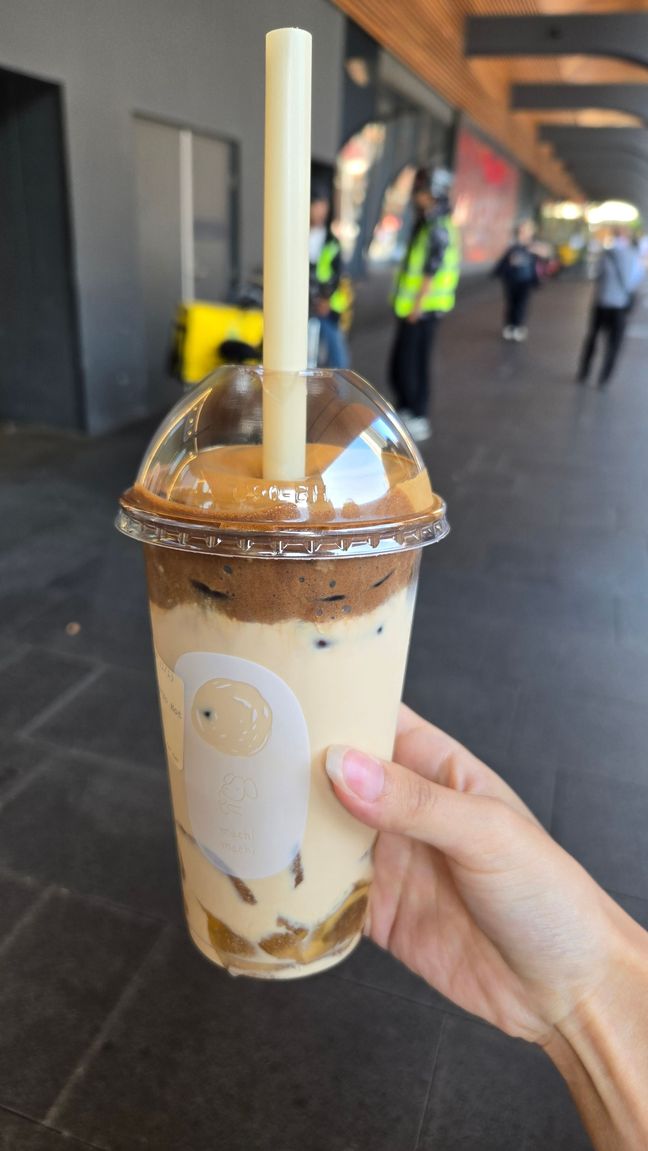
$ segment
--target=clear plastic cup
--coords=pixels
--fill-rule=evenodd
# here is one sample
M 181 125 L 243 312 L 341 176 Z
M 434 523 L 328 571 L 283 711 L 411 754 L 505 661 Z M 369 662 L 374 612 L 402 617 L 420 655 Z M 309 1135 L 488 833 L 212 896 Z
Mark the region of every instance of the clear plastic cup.
M 325 750 L 332 744 L 357 746 L 380 757 L 391 757 L 408 650 L 421 547 L 441 539 L 449 532 L 443 501 L 434 494 L 418 451 L 391 408 L 370 385 L 351 372 L 307 371 L 307 476 L 294 482 L 270 482 L 261 478 L 262 368 L 226 367 L 178 403 L 159 428 L 143 460 L 135 485 L 122 498 L 117 527 L 145 545 L 152 627 L 187 922 L 193 940 L 207 957 L 235 974 L 290 979 L 323 970 L 342 960 L 356 946 L 363 928 L 371 879 L 374 832 L 353 819 L 337 802 L 324 771 Z

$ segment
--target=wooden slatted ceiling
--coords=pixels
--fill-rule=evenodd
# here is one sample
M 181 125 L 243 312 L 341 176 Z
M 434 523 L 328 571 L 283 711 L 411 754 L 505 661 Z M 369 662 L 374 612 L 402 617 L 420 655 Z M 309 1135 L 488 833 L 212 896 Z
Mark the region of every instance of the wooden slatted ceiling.
M 509 83 L 648 83 L 648 71 L 640 66 L 614 59 L 601 57 L 574 56 L 570 57 L 518 58 L 479 62 L 487 67 L 499 64 L 499 82 L 507 93 Z M 514 0 L 466 0 L 465 11 L 476 15 L 495 14 L 558 14 L 582 12 L 648 11 L 648 0 L 568 0 L 530 0 L 518 3 Z M 638 126 L 640 121 L 623 113 L 597 109 L 552 113 L 541 111 L 525 114 L 529 126 L 549 122 L 593 126 Z M 473 71 L 478 60 L 470 63 Z
M 516 113 L 516 119 L 519 115 L 520 120 L 525 120 L 536 129 L 542 124 L 558 124 L 588 127 L 642 127 L 643 123 L 639 118 L 629 114 L 619 113 L 602 109 L 581 109 L 573 111 L 548 110 L 541 113 L 525 112 Z
M 620 61 L 586 57 L 556 57 L 525 59 L 466 60 L 463 54 L 464 19 L 468 15 L 500 14 L 504 15 L 591 11 L 648 10 L 648 0 L 578 0 L 566 4 L 563 0 L 410 0 L 398 5 L 392 0 L 336 0 L 337 6 L 432 87 L 452 105 L 465 111 L 480 127 L 515 156 L 519 162 L 559 196 L 576 197 L 581 193 L 550 148 L 538 141 L 538 124 L 548 119 L 544 113 L 513 112 L 508 111 L 508 91 L 512 82 L 648 82 L 648 71 Z M 626 124 L 629 119 L 620 113 L 591 110 L 561 113 L 561 123 Z
M 487 133 L 515 156 L 523 166 L 532 172 L 557 195 L 564 197 L 578 196 L 579 190 L 558 162 L 539 148 L 535 129 L 509 112 L 504 102 L 485 90 L 463 54 L 463 22 L 467 7 L 464 0 L 410 0 L 397 6 L 392 0 L 337 0 L 338 6 L 451 104 L 465 111 Z
M 587 83 L 648 83 L 648 71 L 641 66 L 601 57 L 567 56 L 560 58 L 517 58 L 500 62 L 508 65 L 510 82 L 531 83 L 556 82 Z M 482 63 L 489 63 L 489 61 L 478 61 Z
M 597 13 L 631 11 L 637 12 L 648 11 L 648 5 L 647 0 L 572 0 L 537 0 L 542 11 L 550 14 L 589 13 Z

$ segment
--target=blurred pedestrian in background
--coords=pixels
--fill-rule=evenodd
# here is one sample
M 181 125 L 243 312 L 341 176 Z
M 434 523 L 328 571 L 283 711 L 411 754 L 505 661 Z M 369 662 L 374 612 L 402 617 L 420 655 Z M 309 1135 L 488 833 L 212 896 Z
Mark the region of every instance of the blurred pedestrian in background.
M 600 333 L 604 333 L 606 343 L 598 379 L 599 386 L 604 386 L 610 381 L 623 340 L 627 318 L 633 306 L 636 293 L 644 277 L 644 268 L 638 250 L 631 242 L 627 229 L 615 228 L 610 246 L 603 249 L 600 259 L 595 288 L 595 293 L 588 332 L 583 346 L 577 380 L 581 383 L 587 382 Z
M 309 248 L 310 278 L 310 314 L 319 320 L 320 354 L 317 360 L 333 368 L 349 368 L 350 360 L 343 324 L 344 315 L 350 305 L 350 293 L 343 274 L 341 247 L 330 226 L 331 204 L 330 193 L 325 186 L 314 184 L 311 194 Z
M 422 441 L 430 437 L 430 361 L 432 357 L 438 319 L 453 309 L 460 272 L 460 250 L 458 233 L 452 221 L 449 196 L 453 175 L 444 169 L 419 169 L 415 175 L 412 193 L 415 219 L 404 259 L 397 275 L 392 305 L 398 323 L 391 356 L 390 377 L 398 411 L 415 439 Z
M 513 243 L 502 256 L 493 270 L 493 275 L 501 280 L 503 288 L 505 305 L 502 335 L 505 340 L 523 341 L 527 338 L 528 330 L 526 322 L 531 291 L 540 284 L 537 257 L 531 247 L 534 236 L 534 226 L 531 220 L 523 220 L 515 228 Z

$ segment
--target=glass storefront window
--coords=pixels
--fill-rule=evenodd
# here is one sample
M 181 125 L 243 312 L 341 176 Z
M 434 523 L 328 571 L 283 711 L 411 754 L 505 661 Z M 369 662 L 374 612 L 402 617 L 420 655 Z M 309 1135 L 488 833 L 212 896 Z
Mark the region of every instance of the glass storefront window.
M 371 265 L 378 266 L 399 261 L 403 257 L 406 239 L 408 212 L 410 203 L 412 186 L 416 169 L 413 165 L 406 165 L 385 192 L 380 217 L 374 231 L 368 251 L 368 260 Z
M 367 192 L 370 171 L 382 156 L 386 130 L 385 125 L 380 123 L 369 123 L 356 135 L 350 138 L 338 154 L 335 179 L 336 203 L 336 217 L 333 227 L 341 245 L 344 261 L 350 261 L 354 253 Z

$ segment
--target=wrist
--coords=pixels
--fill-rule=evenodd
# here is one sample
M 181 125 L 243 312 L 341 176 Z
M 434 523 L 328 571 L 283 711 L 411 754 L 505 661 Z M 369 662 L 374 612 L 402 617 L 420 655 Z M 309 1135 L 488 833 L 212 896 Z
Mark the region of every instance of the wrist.
M 610 1151 L 640 1151 L 648 1145 L 648 1103 L 645 1086 L 648 1081 L 648 935 L 610 900 L 608 950 L 605 974 L 564 1019 L 555 1025 L 545 1050 L 567 1083 L 595 1145 Z

